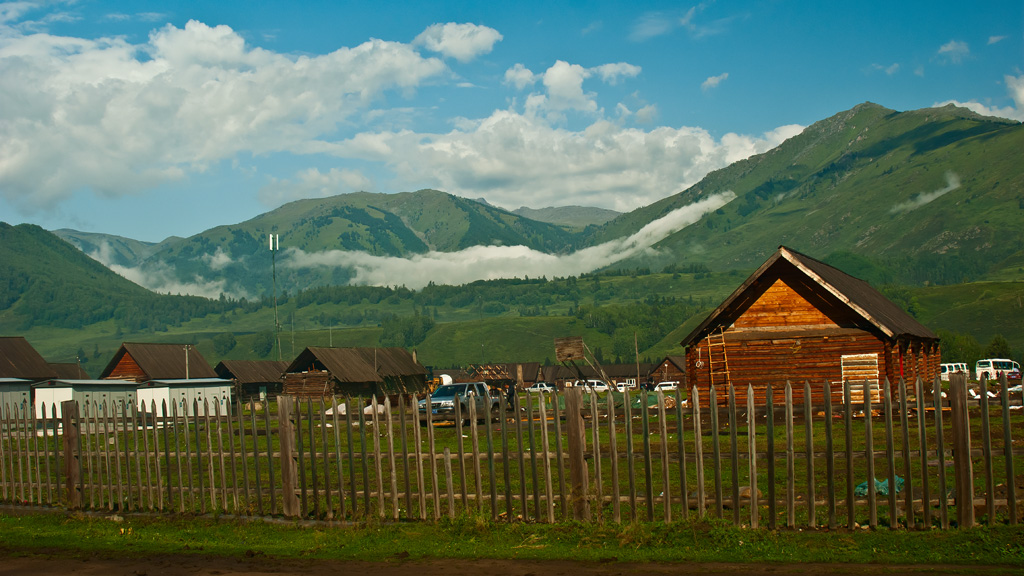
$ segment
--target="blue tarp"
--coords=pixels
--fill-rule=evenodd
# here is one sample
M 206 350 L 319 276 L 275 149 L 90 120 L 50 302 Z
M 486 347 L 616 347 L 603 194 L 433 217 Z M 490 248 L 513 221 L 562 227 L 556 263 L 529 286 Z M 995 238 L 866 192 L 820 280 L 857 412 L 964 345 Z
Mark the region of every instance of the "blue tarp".
M 877 495 L 888 496 L 889 492 L 889 483 L 888 479 L 882 481 L 874 480 L 875 492 Z M 868 495 L 868 482 L 866 481 L 855 487 L 855 495 L 860 497 Z M 894 482 L 895 486 L 895 490 L 897 494 L 902 491 L 904 484 L 904 479 L 897 475 Z

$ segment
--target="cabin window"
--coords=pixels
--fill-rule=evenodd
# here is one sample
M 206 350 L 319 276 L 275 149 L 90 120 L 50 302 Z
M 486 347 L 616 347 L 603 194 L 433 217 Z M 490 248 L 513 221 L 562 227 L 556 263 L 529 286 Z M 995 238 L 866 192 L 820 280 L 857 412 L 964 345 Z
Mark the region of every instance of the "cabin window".
M 864 402 L 864 390 L 870 390 L 872 401 L 876 401 L 880 398 L 879 389 L 878 353 L 867 354 L 841 355 L 842 382 L 850 381 L 851 386 L 851 402 Z

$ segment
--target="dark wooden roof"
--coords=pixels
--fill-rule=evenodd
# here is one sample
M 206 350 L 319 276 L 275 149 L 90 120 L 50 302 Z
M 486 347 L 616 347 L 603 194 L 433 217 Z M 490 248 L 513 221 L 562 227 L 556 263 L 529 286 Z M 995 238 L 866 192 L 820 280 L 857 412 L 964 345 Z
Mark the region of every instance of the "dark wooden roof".
M 669 355 L 664 358 L 657 366 L 659 366 L 665 362 L 669 362 L 673 364 L 678 369 L 685 372 L 686 361 L 686 357 L 684 356 Z
M 16 378 L 34 381 L 46 380 L 57 377 L 57 373 L 29 343 L 24 337 L 0 337 L 0 377 L 7 378 Z
M 681 343 L 684 347 L 702 339 L 719 326 L 731 324 L 753 303 L 763 290 L 753 290 L 761 278 L 778 266 L 791 266 L 831 297 L 848 307 L 872 327 L 889 339 L 907 338 L 934 341 L 938 341 L 938 336 L 864 281 L 856 278 L 824 263 L 781 245 L 778 250 L 763 264 L 696 328 Z
M 181 379 L 186 377 L 186 347 L 188 356 L 187 370 L 189 378 L 218 378 L 216 374 L 195 346 L 183 344 L 149 343 L 131 343 L 125 342 L 114 356 L 100 375 L 100 380 L 108 377 L 124 356 L 129 355 L 138 365 L 150 380 L 157 379 Z
M 283 361 L 259 361 L 237 360 L 223 360 L 214 369 L 220 378 L 231 379 L 235 380 L 240 384 L 275 383 L 280 382 L 284 373 L 288 367 L 288 363 Z
M 332 377 L 341 383 L 372 383 L 377 384 L 390 391 L 399 392 L 417 392 L 425 387 L 426 370 L 407 350 L 400 348 L 348 348 L 308 347 L 286 368 L 285 372 L 292 373 L 308 371 L 318 363 L 331 373 Z
M 88 380 L 89 377 L 85 370 L 77 363 L 49 363 L 50 367 L 54 369 L 57 374 L 56 378 L 63 380 Z

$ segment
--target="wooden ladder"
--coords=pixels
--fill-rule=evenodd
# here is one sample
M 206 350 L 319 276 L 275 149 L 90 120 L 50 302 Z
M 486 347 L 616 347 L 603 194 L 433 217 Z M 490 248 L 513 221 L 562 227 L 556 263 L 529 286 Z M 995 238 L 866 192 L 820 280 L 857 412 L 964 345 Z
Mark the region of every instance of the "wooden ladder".
M 711 386 L 714 386 L 716 382 L 716 376 L 720 378 L 719 384 L 725 384 L 727 389 L 731 385 L 725 339 L 724 327 L 719 326 L 717 333 L 713 332 L 707 336 L 708 356 L 709 373 Z

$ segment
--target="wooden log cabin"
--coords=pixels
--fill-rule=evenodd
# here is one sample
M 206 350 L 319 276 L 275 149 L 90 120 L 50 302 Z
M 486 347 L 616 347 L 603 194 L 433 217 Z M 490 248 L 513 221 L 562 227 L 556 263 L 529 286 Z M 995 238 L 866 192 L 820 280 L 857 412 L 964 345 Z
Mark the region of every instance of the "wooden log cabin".
M 98 377 L 103 380 L 126 380 L 139 383 L 162 379 L 180 379 L 217 378 L 217 375 L 195 346 L 184 344 L 156 343 L 134 343 L 124 342 Z
M 929 383 L 939 372 L 940 357 L 939 337 L 865 282 L 783 245 L 680 343 L 686 350 L 687 389 L 697 387 L 703 405 L 708 403 L 710 387 L 714 384 L 719 404 L 726 404 L 729 386 L 736 386 L 737 399 L 745 403 L 748 384 L 754 386 L 756 403 L 763 404 L 767 385 L 772 384 L 775 405 L 783 405 L 786 380 L 792 382 L 794 402 L 803 403 L 805 382 L 812 384 L 811 401 L 820 406 L 824 398 L 824 381 L 831 383 L 833 404 L 843 402 L 841 383 L 847 380 L 855 384 L 852 401 L 862 401 L 865 387 L 877 401 L 881 384 L 887 377 L 895 389 L 901 377 L 911 384 L 919 377 Z
M 287 368 L 284 375 L 283 394 L 301 397 L 319 398 L 336 394 L 347 396 L 376 396 L 380 398 L 386 395 L 401 393 L 418 393 L 426 391 L 426 370 L 416 359 L 414 354 L 400 348 L 350 348 L 308 347 Z

